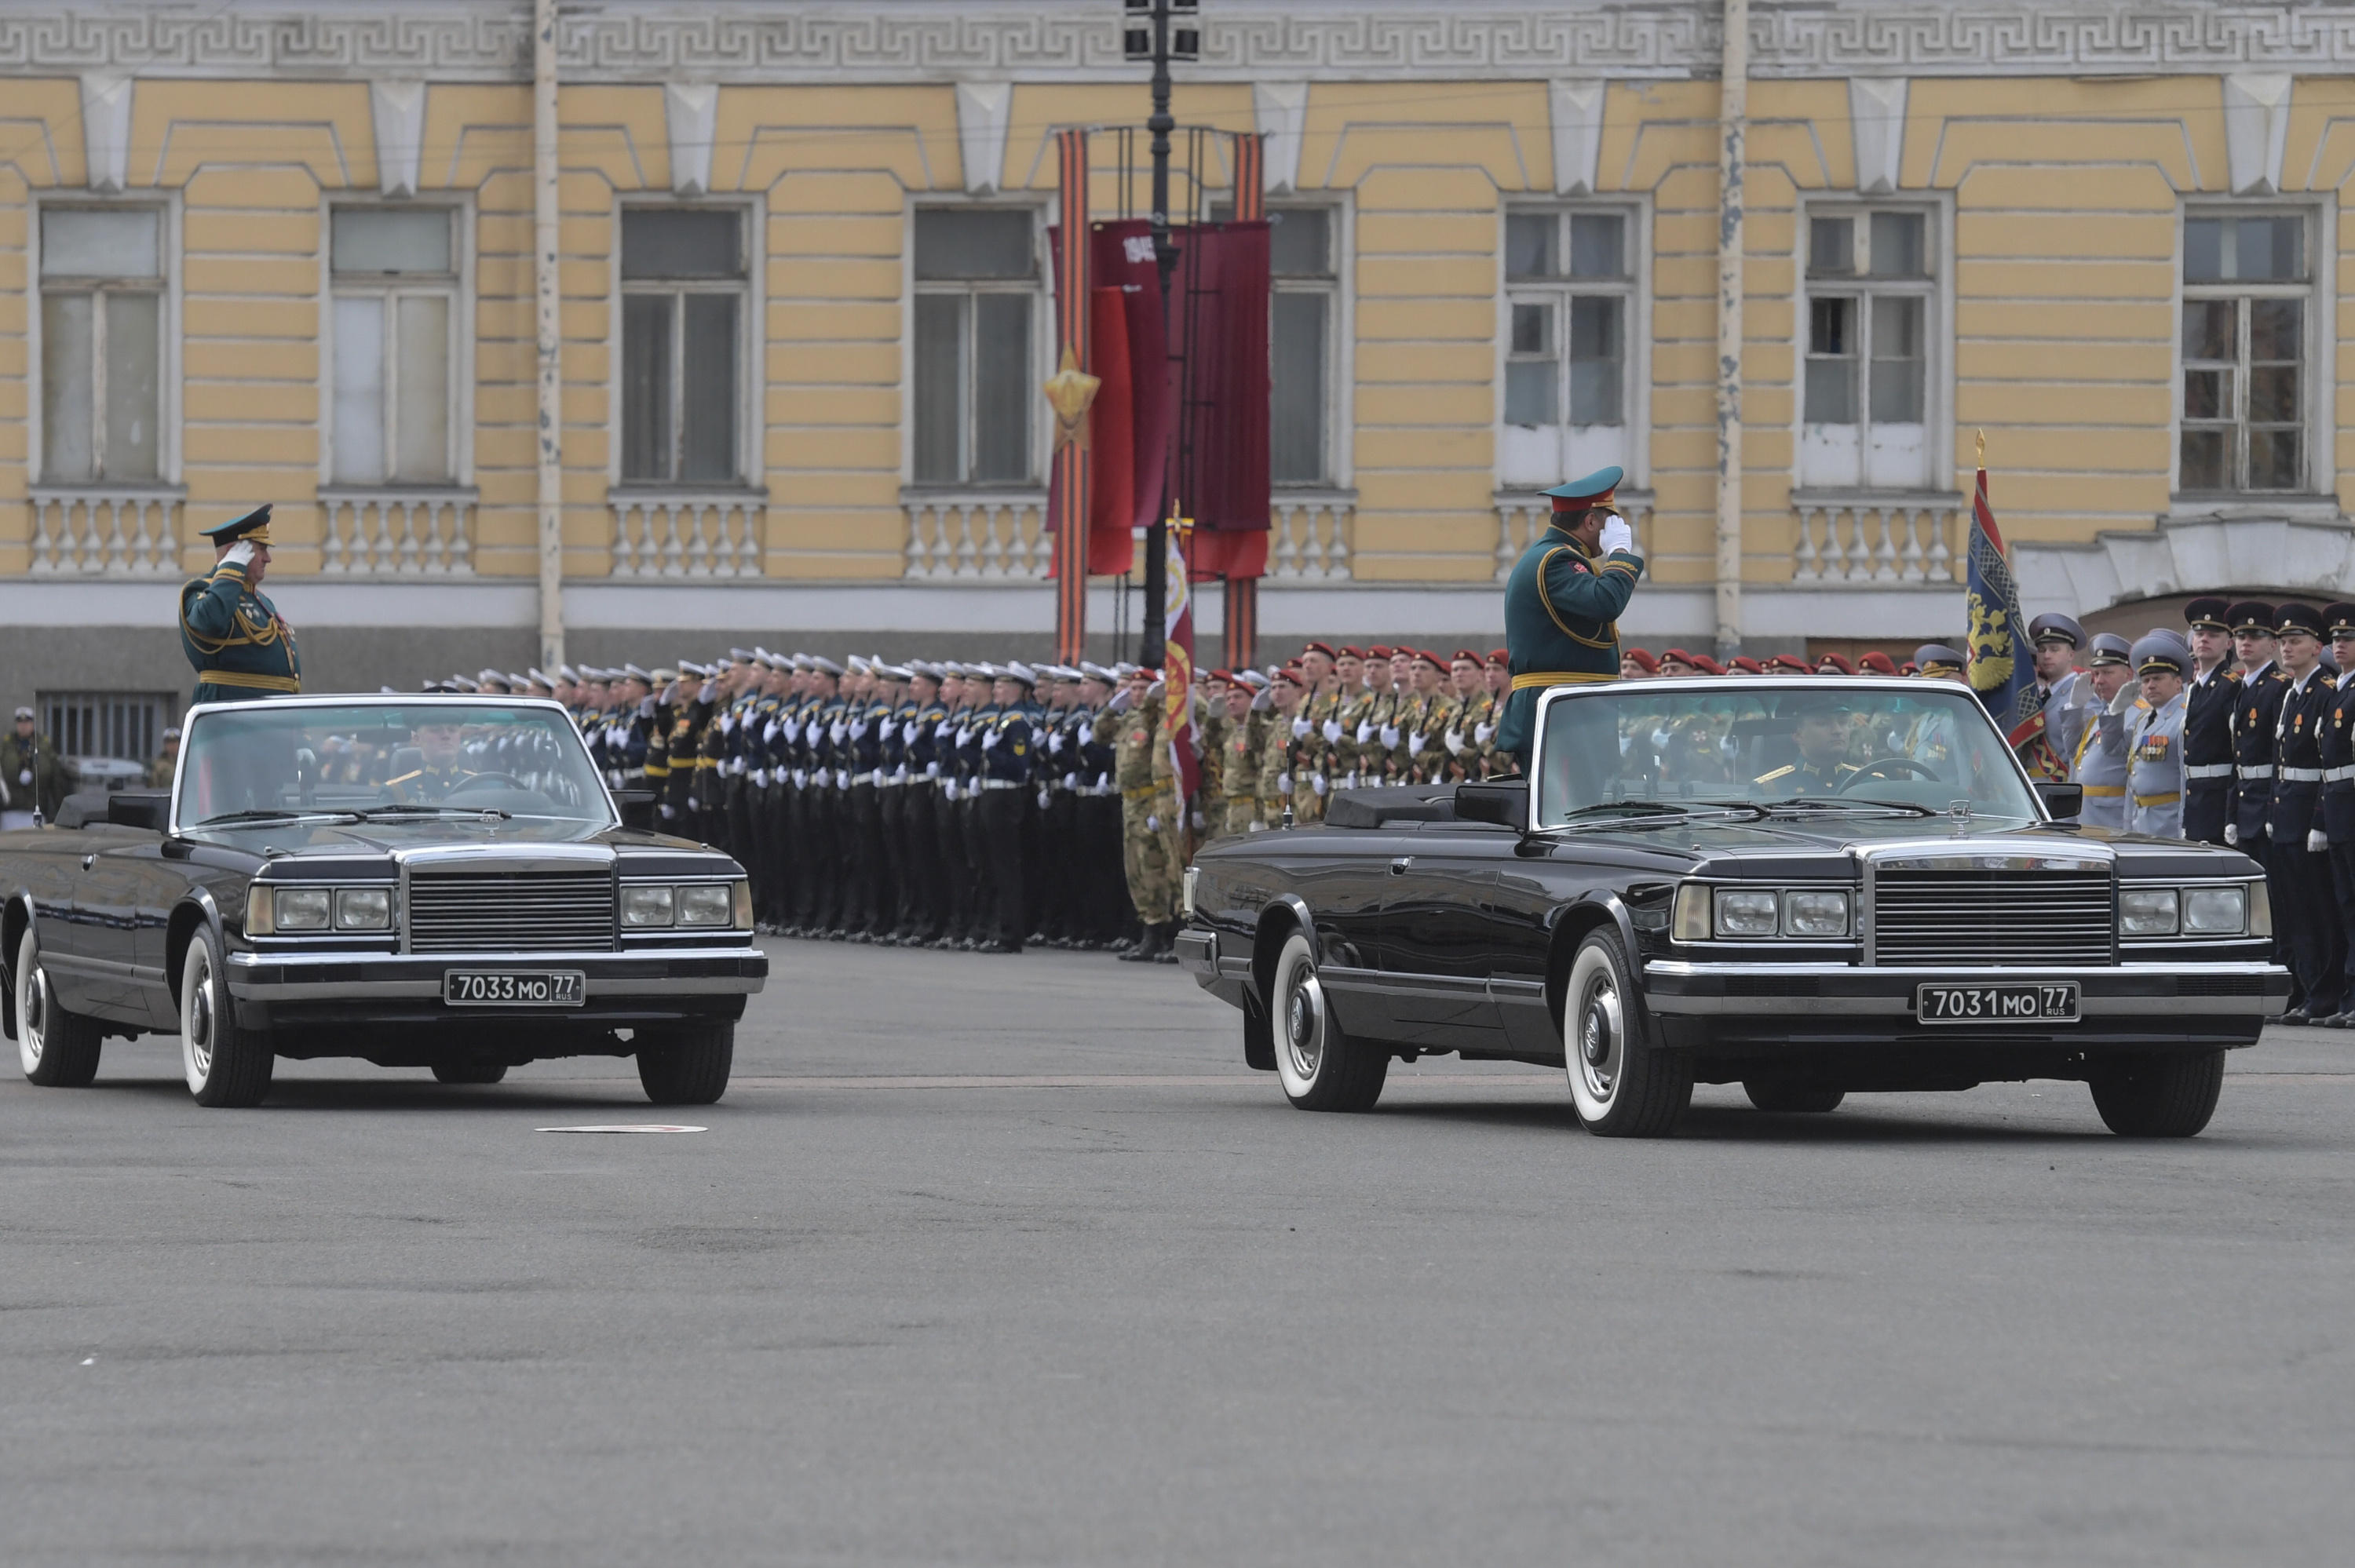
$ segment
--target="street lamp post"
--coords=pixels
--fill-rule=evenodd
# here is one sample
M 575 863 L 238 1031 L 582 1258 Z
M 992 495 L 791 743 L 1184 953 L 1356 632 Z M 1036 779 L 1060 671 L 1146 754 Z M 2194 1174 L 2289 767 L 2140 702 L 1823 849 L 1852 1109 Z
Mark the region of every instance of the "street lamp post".
M 1126 58 L 1151 60 L 1152 113 L 1146 123 L 1151 135 L 1152 183 L 1150 218 L 1167 342 L 1172 278 L 1178 258 L 1168 214 L 1170 134 L 1176 123 L 1170 111 L 1172 59 L 1191 60 L 1199 56 L 1198 0 L 1125 0 L 1124 43 Z M 1167 518 L 1170 506 L 1166 465 L 1163 487 L 1147 533 L 1145 590 L 1146 614 L 1142 619 L 1139 663 L 1157 666 L 1162 661 L 1166 638 L 1167 557 Z

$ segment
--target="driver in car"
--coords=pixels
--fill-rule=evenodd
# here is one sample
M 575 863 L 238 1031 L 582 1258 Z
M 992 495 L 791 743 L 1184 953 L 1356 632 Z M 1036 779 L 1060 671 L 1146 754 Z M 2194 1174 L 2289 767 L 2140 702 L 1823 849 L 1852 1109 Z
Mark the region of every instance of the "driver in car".
M 380 798 L 385 803 L 414 805 L 437 804 L 476 774 L 459 765 L 464 731 L 456 723 L 430 722 L 417 726 L 413 736 L 422 755 L 422 766 L 389 780 L 382 788 Z
M 1858 774 L 1859 768 L 1845 760 L 1852 736 L 1849 709 L 1835 702 L 1808 703 L 1797 715 L 1793 736 L 1799 755 L 1795 761 L 1755 777 L 1754 785 L 1777 788 L 1791 796 L 1810 797 L 1838 794 L 1845 782 Z

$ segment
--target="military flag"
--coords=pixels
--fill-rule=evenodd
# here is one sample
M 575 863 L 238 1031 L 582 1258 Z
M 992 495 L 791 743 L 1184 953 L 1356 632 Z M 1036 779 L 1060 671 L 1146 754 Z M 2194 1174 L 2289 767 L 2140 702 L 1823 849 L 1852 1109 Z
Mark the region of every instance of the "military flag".
M 1194 633 L 1187 547 L 1192 530 L 1192 519 L 1177 515 L 1178 508 L 1174 503 L 1167 527 L 1167 592 L 1165 602 L 1164 729 L 1182 800 L 1190 800 L 1199 788 L 1199 770 L 1193 742 L 1190 693 L 1193 683 Z
M 1991 505 L 1982 437 L 1966 557 L 1968 682 L 2035 779 L 2066 779 L 2069 768 L 2048 738 L 2034 677 L 2033 649 L 2028 640 L 2028 626 Z

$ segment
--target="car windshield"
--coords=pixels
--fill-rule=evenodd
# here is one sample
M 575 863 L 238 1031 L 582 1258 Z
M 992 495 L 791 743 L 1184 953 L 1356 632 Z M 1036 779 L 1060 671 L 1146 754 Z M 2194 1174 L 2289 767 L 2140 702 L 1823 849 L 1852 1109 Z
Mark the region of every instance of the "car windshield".
M 176 821 L 184 827 L 315 812 L 385 817 L 486 813 L 606 822 L 614 821 L 608 796 L 569 719 L 560 710 L 446 697 L 399 702 L 250 704 L 194 716 L 185 745 Z
M 1820 688 L 1700 683 L 1645 683 L 1587 691 L 1555 700 L 1546 711 L 1540 771 L 1538 825 L 1555 828 L 1629 802 L 1738 805 L 1811 812 L 1946 813 L 1965 800 L 1973 815 L 2036 821 L 2041 813 L 2002 738 L 1968 689 L 1947 683 L 1893 680 Z

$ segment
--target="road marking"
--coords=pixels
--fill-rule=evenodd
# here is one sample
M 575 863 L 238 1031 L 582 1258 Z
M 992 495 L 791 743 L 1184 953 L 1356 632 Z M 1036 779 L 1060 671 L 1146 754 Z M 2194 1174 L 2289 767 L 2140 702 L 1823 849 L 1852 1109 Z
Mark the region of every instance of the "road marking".
M 546 1133 L 593 1134 L 655 1134 L 697 1133 L 707 1131 L 709 1128 L 698 1126 L 661 1124 L 606 1124 L 538 1128 L 534 1130 Z

